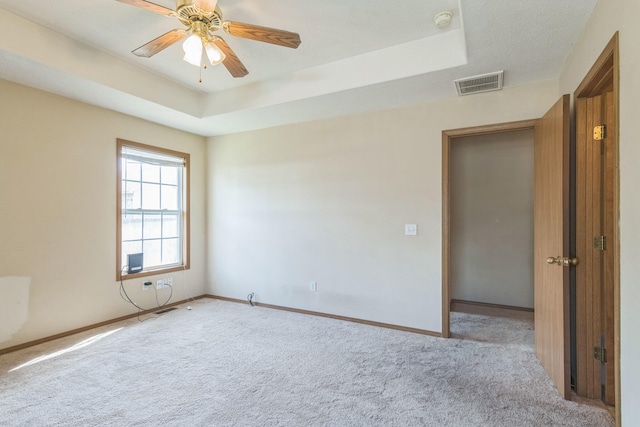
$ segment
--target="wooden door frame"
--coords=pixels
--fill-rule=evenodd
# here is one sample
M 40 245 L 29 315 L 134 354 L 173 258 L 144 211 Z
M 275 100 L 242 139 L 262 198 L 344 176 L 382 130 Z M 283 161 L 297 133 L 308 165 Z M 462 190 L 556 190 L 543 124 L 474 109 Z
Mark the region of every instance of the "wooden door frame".
M 603 93 L 601 92 L 613 81 L 613 110 L 615 129 L 611 146 L 613 153 L 613 217 L 615 225 L 613 235 L 607 237 L 607 250 L 613 251 L 613 269 L 614 331 L 615 389 L 615 412 L 617 425 L 621 424 L 621 399 L 620 346 L 620 268 L 619 257 L 620 251 L 619 240 L 620 232 L 618 224 L 619 220 L 620 193 L 619 188 L 619 50 L 619 34 L 616 32 L 574 93 L 574 100 L 578 105 L 578 99 L 587 98 Z M 579 312 L 576 307 L 576 326 L 582 322 L 586 322 L 589 317 L 587 312 Z M 579 131 L 576 136 L 576 150 L 580 149 L 581 137 Z M 582 138 L 586 139 L 586 134 Z M 576 212 L 577 217 L 580 212 Z
M 442 135 L 442 216 L 442 305 L 442 330 L 441 334 L 443 338 L 450 338 L 450 307 L 451 303 L 450 290 L 450 259 L 451 255 L 450 234 L 451 213 L 450 204 L 451 169 L 450 160 L 450 154 L 451 144 L 455 143 L 460 138 L 526 130 L 534 130 L 539 119 L 535 119 L 490 125 L 450 130 L 443 130 Z

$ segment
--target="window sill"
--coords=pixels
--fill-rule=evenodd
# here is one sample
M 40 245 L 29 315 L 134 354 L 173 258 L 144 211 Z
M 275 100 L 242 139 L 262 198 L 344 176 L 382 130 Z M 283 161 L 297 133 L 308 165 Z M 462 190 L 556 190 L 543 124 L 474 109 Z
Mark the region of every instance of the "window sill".
M 188 270 L 190 269 L 190 265 L 180 265 L 172 267 L 154 269 L 152 270 L 144 270 L 140 273 L 128 274 L 119 271 L 116 275 L 116 281 L 123 281 L 145 277 L 156 275 L 160 275 L 173 272 Z

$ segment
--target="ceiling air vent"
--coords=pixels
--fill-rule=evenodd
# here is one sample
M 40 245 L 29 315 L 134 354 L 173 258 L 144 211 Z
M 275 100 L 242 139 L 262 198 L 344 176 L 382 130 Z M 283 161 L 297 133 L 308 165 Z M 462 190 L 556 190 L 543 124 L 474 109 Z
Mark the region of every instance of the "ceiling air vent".
M 457 91 L 460 96 L 476 93 L 500 90 L 503 86 L 503 81 L 504 71 L 500 71 L 498 72 L 490 73 L 471 77 L 457 80 L 455 80 L 455 83 Z

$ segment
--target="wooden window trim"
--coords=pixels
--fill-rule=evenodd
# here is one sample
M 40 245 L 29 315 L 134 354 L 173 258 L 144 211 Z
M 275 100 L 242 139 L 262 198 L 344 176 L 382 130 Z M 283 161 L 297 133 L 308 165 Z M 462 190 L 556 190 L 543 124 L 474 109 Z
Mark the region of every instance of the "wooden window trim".
M 190 269 L 190 154 L 126 140 L 118 138 L 116 146 L 116 165 L 117 163 L 116 184 L 116 281 L 127 280 L 185 270 Z M 122 274 L 122 188 L 122 147 L 130 147 L 152 152 L 183 158 L 185 161 L 184 169 L 183 208 L 183 261 L 182 265 L 147 270 L 134 274 Z

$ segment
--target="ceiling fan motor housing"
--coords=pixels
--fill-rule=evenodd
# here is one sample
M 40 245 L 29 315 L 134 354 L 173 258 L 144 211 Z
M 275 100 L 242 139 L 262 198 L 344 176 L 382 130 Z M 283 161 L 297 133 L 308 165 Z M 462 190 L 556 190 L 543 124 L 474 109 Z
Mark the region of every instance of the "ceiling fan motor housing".
M 176 10 L 177 17 L 185 26 L 192 27 L 195 31 L 194 24 L 199 23 L 201 27 L 204 26 L 211 32 L 215 31 L 221 28 L 223 22 L 222 13 L 219 7 L 217 5 L 214 11 L 209 11 L 201 8 L 196 5 L 193 0 L 178 0 Z

